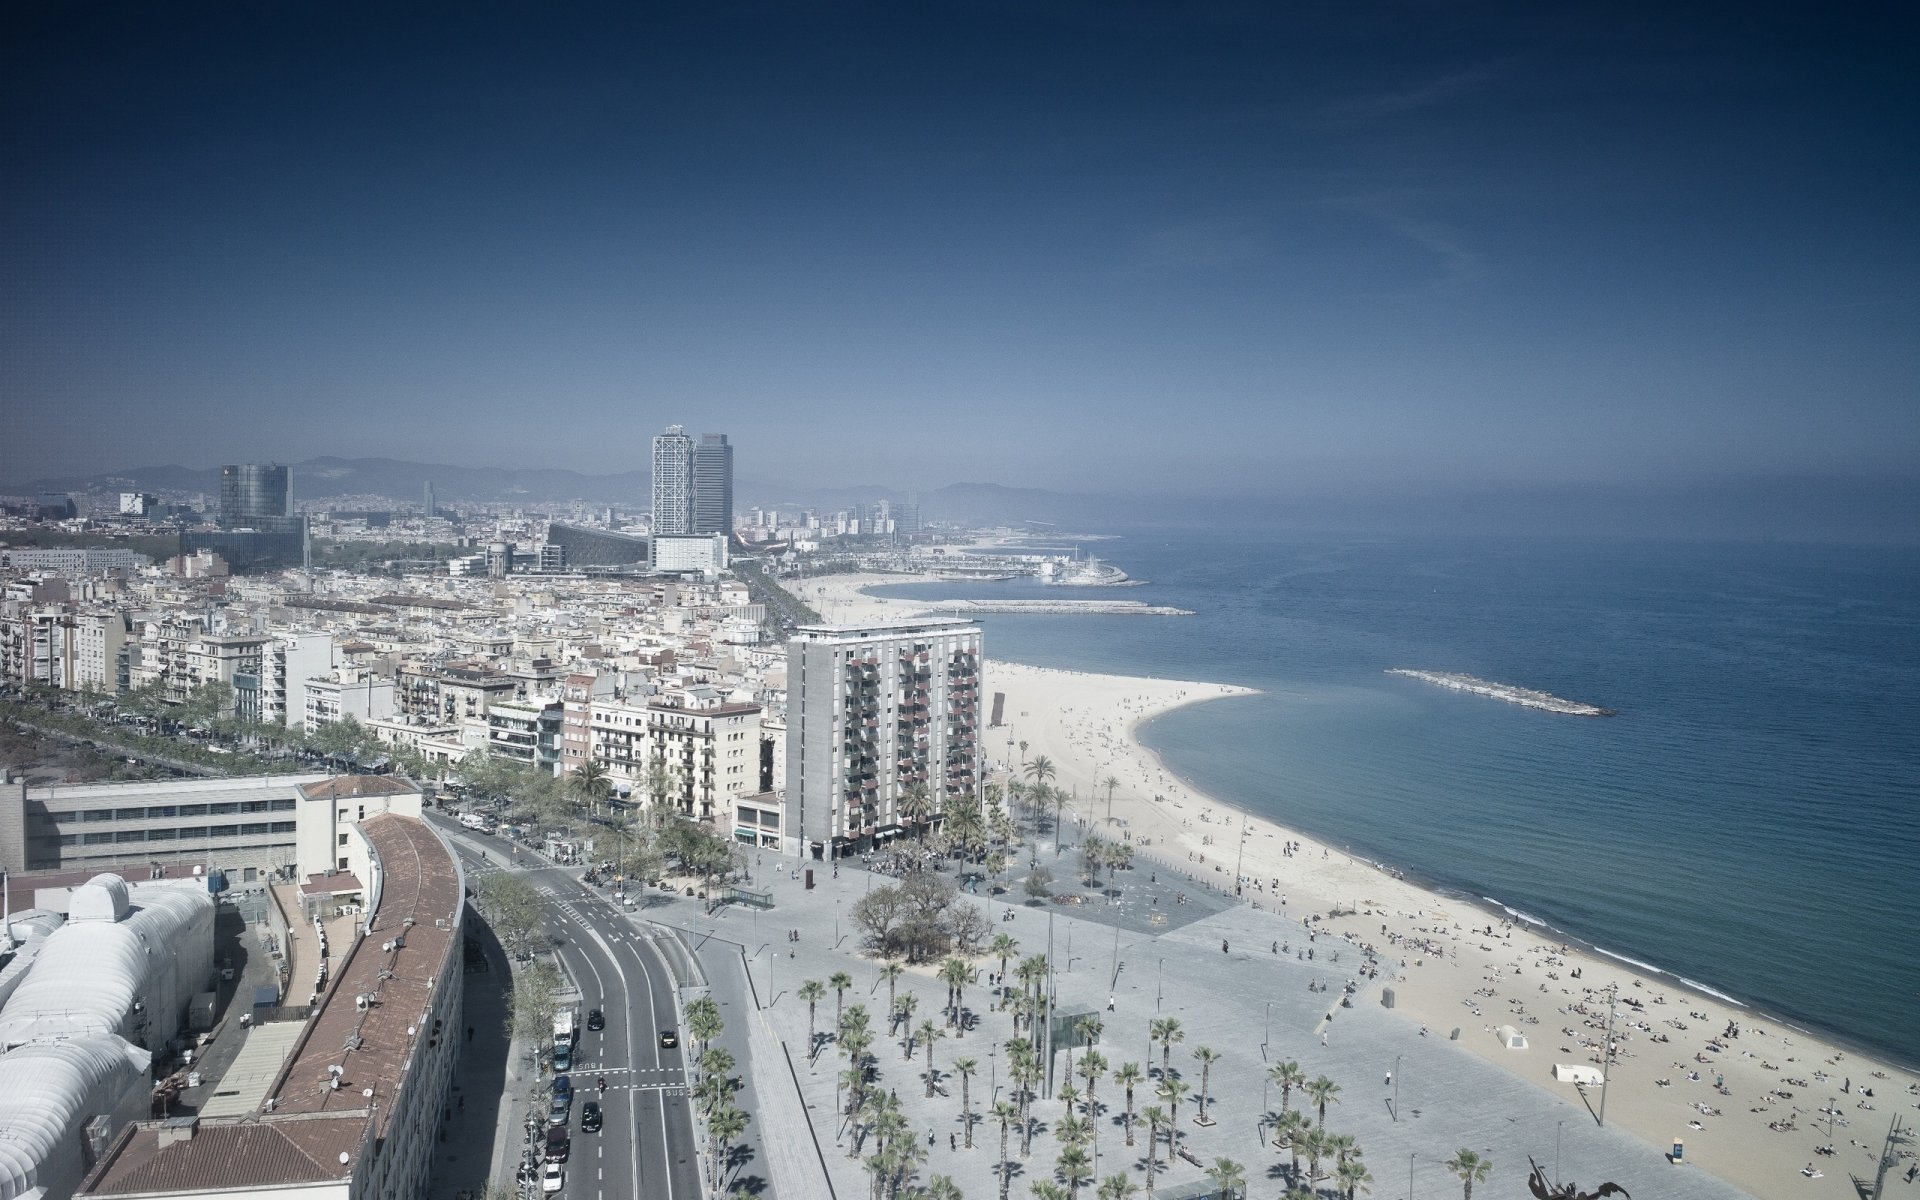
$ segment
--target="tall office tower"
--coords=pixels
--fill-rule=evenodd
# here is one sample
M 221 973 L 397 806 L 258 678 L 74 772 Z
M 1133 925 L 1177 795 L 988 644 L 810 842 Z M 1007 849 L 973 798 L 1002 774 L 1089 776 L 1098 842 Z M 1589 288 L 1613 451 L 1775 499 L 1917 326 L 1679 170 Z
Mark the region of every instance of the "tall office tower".
M 423 516 L 430 519 L 436 514 L 436 502 L 433 485 L 430 480 L 423 483 Z
M 222 466 L 219 517 L 219 524 L 229 527 L 250 526 L 260 518 L 288 518 L 293 516 L 291 467 L 271 464 L 239 464 Z
M 694 452 L 693 467 L 693 533 L 731 535 L 733 524 L 733 450 L 725 434 L 704 434 Z
M 653 445 L 652 478 L 652 532 L 657 535 L 680 536 L 693 533 L 693 443 L 680 425 L 671 425 L 664 434 L 654 436 Z
M 837 857 L 865 850 L 935 819 L 958 804 L 978 804 L 981 773 L 980 707 L 982 632 L 978 624 L 951 618 L 849 625 L 799 626 L 788 646 L 788 832 L 799 840 L 794 849 L 803 857 Z M 917 791 L 923 784 L 928 806 L 917 815 L 902 799 Z

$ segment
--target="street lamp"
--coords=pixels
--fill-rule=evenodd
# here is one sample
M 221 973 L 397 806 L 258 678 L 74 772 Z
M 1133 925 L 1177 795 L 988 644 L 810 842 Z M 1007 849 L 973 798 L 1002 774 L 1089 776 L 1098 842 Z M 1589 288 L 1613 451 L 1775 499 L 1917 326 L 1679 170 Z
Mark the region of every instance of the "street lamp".
M 1395 1059 L 1394 1080 L 1393 1121 L 1397 1123 L 1400 1106 L 1399 1100 L 1400 1092 L 1401 1061 L 1402 1056 L 1397 1054 Z

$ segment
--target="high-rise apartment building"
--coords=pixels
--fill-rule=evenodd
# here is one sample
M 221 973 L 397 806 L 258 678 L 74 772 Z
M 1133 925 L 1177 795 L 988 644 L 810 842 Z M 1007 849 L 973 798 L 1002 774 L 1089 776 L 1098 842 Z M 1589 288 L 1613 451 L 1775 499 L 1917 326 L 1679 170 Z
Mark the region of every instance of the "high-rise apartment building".
M 238 464 L 222 466 L 219 517 L 220 525 L 230 528 L 252 526 L 261 518 L 288 518 L 293 516 L 291 467 L 274 464 Z
M 964 620 L 934 619 L 844 626 L 801 626 L 788 646 L 788 787 L 786 808 L 788 845 L 804 857 L 837 857 L 868 849 L 921 824 L 930 824 L 957 803 L 978 804 L 981 764 L 980 719 L 982 632 L 978 625 Z M 902 801 L 924 789 L 926 807 L 918 813 Z
M 430 519 L 435 516 L 437 509 L 434 488 L 431 481 L 425 481 L 423 485 L 423 516 Z
M 733 526 L 733 449 L 725 434 L 704 434 L 695 450 L 693 465 L 693 533 L 731 535 Z
M 694 444 L 681 425 L 674 425 L 654 438 L 652 465 L 652 533 L 672 536 L 687 535 L 693 532 L 693 490 Z

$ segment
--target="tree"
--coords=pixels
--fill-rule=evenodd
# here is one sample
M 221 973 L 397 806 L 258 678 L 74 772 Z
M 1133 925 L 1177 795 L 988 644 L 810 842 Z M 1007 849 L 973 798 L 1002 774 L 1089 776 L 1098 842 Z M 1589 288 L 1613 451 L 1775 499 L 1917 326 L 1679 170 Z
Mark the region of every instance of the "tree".
M 1225 1200 L 1237 1200 L 1244 1195 L 1246 1179 L 1244 1166 L 1226 1158 L 1218 1158 L 1213 1166 L 1207 1169 L 1207 1174 Z
M 509 1037 L 534 1047 L 549 1044 L 554 1019 L 559 1009 L 556 993 L 561 984 L 559 972 L 551 962 L 543 959 L 517 965 L 513 972 L 513 988 L 509 1000 Z
M 925 1096 L 932 1097 L 937 1076 L 933 1061 L 933 1049 L 935 1041 L 946 1036 L 945 1031 L 935 1024 L 928 1018 L 922 1022 L 917 1035 L 926 1048 L 927 1061 L 926 1084 Z
M 853 981 L 850 975 L 844 971 L 839 971 L 832 974 L 828 981 L 828 986 L 834 990 L 836 999 L 836 1014 L 835 1023 L 836 1029 L 842 1027 L 844 992 L 852 987 Z
M 1067 1184 L 1068 1200 L 1077 1200 L 1079 1187 L 1092 1179 L 1093 1175 L 1090 1159 L 1086 1151 L 1076 1144 L 1064 1148 L 1057 1161 L 1056 1168 L 1059 1175 Z
M 643 786 L 651 799 L 654 810 L 658 812 L 664 809 L 668 795 L 681 789 L 680 773 L 667 765 L 663 759 L 656 758 L 646 769 L 643 779 Z M 679 807 L 690 809 L 690 802 Z
M 544 938 L 546 909 L 542 898 L 534 887 L 524 876 L 502 872 L 491 872 L 479 877 L 473 884 L 475 905 L 505 949 L 516 960 L 536 947 Z
M 1140 1191 L 1123 1172 L 1109 1176 L 1100 1183 L 1098 1193 L 1099 1200 L 1129 1200 Z
M 1138 1063 L 1126 1062 L 1115 1069 L 1113 1076 L 1115 1084 L 1125 1087 L 1125 1112 L 1124 1119 L 1125 1143 L 1129 1146 L 1134 1145 L 1133 1117 L 1134 1089 L 1144 1076 Z
M 1274 1145 L 1288 1150 L 1291 1158 L 1290 1177 L 1298 1182 L 1299 1153 L 1305 1133 L 1310 1127 L 1310 1122 L 1302 1111 L 1283 1109 L 1274 1123 Z
M 1444 1165 L 1463 1180 L 1463 1200 L 1470 1200 L 1475 1182 L 1483 1182 L 1488 1178 L 1493 1167 L 1491 1160 L 1481 1158 L 1479 1154 L 1467 1148 L 1460 1148 Z
M 1024 773 L 1033 785 L 1042 786 L 1049 785 L 1056 775 L 1056 767 L 1048 756 L 1040 755 L 1025 765 Z M 1022 742 L 1023 755 L 1026 743 Z
M 611 796 L 614 787 L 604 765 L 598 759 L 590 759 L 567 777 L 567 789 L 592 813 Z
M 1298 1062 L 1290 1060 L 1272 1066 L 1269 1071 L 1269 1080 L 1282 1091 L 1282 1112 L 1288 1109 L 1292 1090 L 1297 1087 L 1303 1087 L 1307 1078 Z
M 1308 1082 L 1303 1088 L 1316 1104 L 1318 1113 L 1318 1124 L 1324 1128 L 1326 1106 L 1331 1102 L 1338 1103 L 1337 1096 L 1341 1089 L 1338 1084 L 1325 1075 L 1321 1075 Z
M 927 823 L 931 815 L 932 805 L 929 789 L 924 782 L 916 781 L 903 788 L 898 800 L 898 811 L 901 820 L 918 831 L 920 839 L 924 841 Z
M 1149 1140 L 1147 1160 L 1148 1167 L 1147 1192 L 1151 1196 L 1153 1171 L 1158 1151 L 1159 1129 L 1167 1124 L 1167 1113 L 1157 1105 L 1148 1105 L 1141 1110 L 1141 1119 L 1149 1125 Z M 1171 1164 L 1171 1147 L 1169 1153 L 1169 1167 Z
M 1035 900 L 1041 900 L 1050 896 L 1050 886 L 1053 881 L 1053 876 L 1047 868 L 1036 866 L 1029 871 L 1024 883 L 1024 889 L 1029 897 Z
M 702 996 L 688 1003 L 684 1010 L 687 1029 L 699 1045 L 699 1049 L 703 1053 L 711 1041 L 719 1036 L 725 1026 L 717 1003 L 710 996 Z
M 1083 1055 L 1077 1071 L 1085 1080 L 1086 1110 L 1090 1118 L 1096 1114 L 1096 1101 L 1095 1092 L 1100 1078 L 1107 1072 L 1108 1060 L 1096 1051 L 1090 1049 Z
M 925 1192 L 926 1200 L 964 1200 L 963 1193 L 958 1184 L 950 1177 L 942 1175 L 935 1175 L 929 1180 Z
M 1206 1046 L 1199 1046 L 1192 1053 L 1192 1057 L 1202 1065 L 1202 1078 L 1199 1099 L 1199 1120 L 1202 1125 L 1207 1123 L 1208 1092 L 1211 1066 L 1221 1058 L 1220 1053 Z
M 950 957 L 942 962 L 938 974 L 948 991 L 948 1022 L 957 1028 L 956 1036 L 964 1036 L 964 1023 L 962 1019 L 962 1008 L 965 986 L 974 980 L 974 972 L 968 963 L 956 957 Z
M 1354 1200 L 1356 1190 L 1364 1188 L 1370 1191 L 1369 1185 L 1372 1180 L 1370 1170 L 1356 1158 L 1339 1163 L 1335 1170 L 1334 1177 L 1347 1200 Z
M 962 1096 L 962 1113 L 965 1147 L 970 1150 L 972 1146 L 971 1136 L 972 1122 L 970 1107 L 970 1077 L 978 1072 L 977 1058 L 965 1057 L 954 1061 L 952 1070 L 961 1078 Z
M 888 1005 L 889 1011 L 893 1010 L 897 981 L 905 972 L 905 967 L 896 962 L 889 962 L 882 966 L 879 972 L 880 978 L 886 982 L 889 993 Z
M 1177 1018 L 1154 1018 L 1150 1024 L 1150 1042 L 1156 1040 L 1161 1043 L 1163 1055 L 1161 1075 L 1165 1079 L 1170 1073 L 1170 1045 L 1184 1041 L 1184 1032 Z
M 1018 953 L 1018 940 L 1009 934 L 1001 933 L 996 936 L 987 951 L 999 959 L 999 973 L 1001 977 L 1001 989 L 1003 996 L 1005 991 L 1005 979 L 1008 959 Z
M 916 995 L 910 993 L 896 999 L 893 1007 L 889 1014 L 889 1032 L 910 1024 L 911 1018 L 917 1008 L 918 1000 Z M 910 1048 L 907 1057 L 912 1057 Z
M 1035 1200 L 1070 1200 L 1067 1191 L 1052 1180 L 1035 1180 L 1031 1186 L 1031 1193 Z
M 991 1111 L 992 1118 L 999 1122 L 1000 1130 L 999 1164 L 1000 1184 L 999 1194 L 1000 1200 L 1006 1200 L 1012 1166 L 1008 1151 L 1009 1132 L 1012 1124 L 1019 1116 L 1019 1108 L 1007 1101 L 996 1101 Z
M 1319 1164 L 1330 1153 L 1329 1136 L 1324 1128 L 1315 1126 L 1304 1130 L 1299 1136 L 1298 1140 L 1302 1151 L 1307 1155 L 1309 1162 L 1307 1184 L 1309 1188 L 1315 1188 L 1322 1177 Z
M 817 1003 L 825 996 L 825 988 L 819 980 L 805 980 L 796 993 L 799 999 L 807 1003 L 809 1015 L 809 1030 L 808 1057 L 811 1062 L 819 1046 L 815 1022 Z
M 1190 1085 L 1181 1080 L 1164 1077 L 1156 1090 L 1156 1094 L 1169 1105 L 1170 1143 L 1178 1135 L 1176 1130 L 1179 1106 L 1183 1097 L 1191 1090 Z
M 1120 780 L 1115 775 L 1109 774 L 1102 782 L 1108 793 L 1107 804 L 1109 822 L 1111 819 L 1111 810 L 1114 792 L 1120 784 Z

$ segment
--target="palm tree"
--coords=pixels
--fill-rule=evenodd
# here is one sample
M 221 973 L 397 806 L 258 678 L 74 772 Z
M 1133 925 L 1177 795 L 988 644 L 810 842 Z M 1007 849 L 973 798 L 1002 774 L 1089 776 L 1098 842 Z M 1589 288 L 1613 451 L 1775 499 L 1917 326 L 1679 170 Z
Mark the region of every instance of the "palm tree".
M 1221 1058 L 1220 1053 L 1206 1046 L 1200 1046 L 1193 1051 L 1192 1057 L 1202 1065 L 1202 1079 L 1199 1100 L 1199 1122 L 1203 1125 L 1207 1124 L 1208 1091 L 1211 1066 Z
M 972 1124 L 970 1108 L 970 1077 L 977 1072 L 978 1066 L 977 1059 L 966 1057 L 953 1062 L 953 1071 L 960 1076 L 962 1083 L 962 1113 L 966 1149 L 972 1149 L 971 1132 Z
M 1289 1106 L 1291 1092 L 1296 1087 L 1303 1087 L 1307 1077 L 1297 1061 L 1290 1060 L 1272 1066 L 1269 1071 L 1269 1080 L 1282 1090 L 1282 1112 L 1286 1111 Z
M 935 1175 L 929 1181 L 925 1190 L 926 1200 L 964 1200 L 963 1193 L 960 1187 L 952 1178 L 942 1175 Z
M 925 1046 L 927 1055 L 926 1096 L 932 1097 L 936 1075 L 933 1062 L 933 1046 L 935 1041 L 946 1036 L 945 1031 L 928 1019 L 924 1020 L 919 1030 L 919 1037 Z
M 1467 1148 L 1461 1148 L 1443 1164 L 1463 1180 L 1463 1200 L 1470 1200 L 1474 1183 L 1486 1181 L 1493 1167 L 1493 1163 Z
M 1029 1103 L 1033 1095 L 1033 1088 L 1042 1075 L 1040 1065 L 1029 1055 L 1011 1066 L 1010 1072 L 1019 1090 L 1019 1099 L 1023 1137 L 1022 1158 L 1029 1157 L 1031 1152 L 1031 1139 L 1034 1125 L 1029 1112 Z
M 964 1036 L 964 1025 L 962 1019 L 962 1007 L 964 987 L 975 979 L 974 972 L 968 963 L 957 957 L 950 957 L 941 964 L 938 974 L 948 990 L 948 1022 L 957 1028 L 956 1036 Z
M 844 993 L 853 986 L 853 981 L 850 975 L 844 971 L 839 971 L 832 974 L 828 981 L 828 986 L 834 989 L 836 996 L 836 1029 L 840 1028 L 842 1016 Z
M 1152 1192 L 1152 1174 L 1158 1151 L 1158 1133 L 1160 1128 L 1167 1123 L 1167 1113 L 1157 1105 L 1149 1105 L 1142 1109 L 1140 1116 L 1149 1126 L 1149 1140 L 1147 1160 L 1148 1169 L 1147 1191 L 1150 1196 Z M 1169 1155 L 1169 1166 L 1171 1166 L 1171 1149 Z
M 1006 1200 L 1012 1164 L 1008 1154 L 1008 1140 L 1010 1127 L 1019 1114 L 1019 1110 L 1009 1101 L 996 1101 L 990 1115 L 999 1122 L 1001 1138 L 999 1156 L 1000 1189 L 999 1194 L 1000 1200 Z
M 1177 1136 L 1176 1128 L 1180 1101 L 1191 1089 L 1184 1081 L 1164 1077 L 1156 1090 L 1156 1094 L 1169 1105 L 1170 1144 Z
M 1067 1182 L 1068 1200 L 1077 1200 L 1079 1186 L 1093 1178 L 1091 1162 L 1087 1152 L 1078 1145 L 1069 1145 L 1060 1153 L 1056 1166 L 1057 1173 Z
M 1299 1155 L 1306 1132 L 1311 1125 L 1304 1113 L 1294 1110 L 1282 1110 L 1274 1126 L 1274 1144 L 1290 1151 L 1290 1180 L 1297 1185 L 1299 1178 Z
M 1121 782 L 1116 776 L 1110 774 L 1101 782 L 1108 792 L 1107 803 L 1107 815 L 1110 823 L 1113 794 Z
M 1238 1200 L 1243 1196 L 1246 1179 L 1244 1167 L 1226 1158 L 1218 1158 L 1213 1166 L 1207 1169 L 1206 1173 L 1213 1182 L 1224 1200 Z
M 1184 1033 L 1177 1018 L 1168 1017 L 1152 1019 L 1150 1026 L 1150 1042 L 1156 1040 L 1162 1043 L 1163 1059 L 1161 1075 L 1164 1079 L 1170 1071 L 1170 1045 L 1184 1040 Z
M 1339 1085 L 1326 1076 L 1321 1074 L 1309 1082 L 1304 1086 L 1304 1091 L 1316 1103 L 1318 1114 L 1318 1124 L 1324 1128 L 1325 1111 L 1329 1102 L 1338 1103 L 1337 1096 L 1341 1089 Z
M 889 989 L 889 1001 L 888 1008 L 889 1012 L 893 1011 L 895 1000 L 895 991 L 897 980 L 905 973 L 905 968 L 902 964 L 895 962 L 888 962 L 880 970 L 879 975 L 886 983 Z
M 817 1002 L 825 996 L 825 987 L 820 981 L 810 979 L 805 981 L 797 991 L 797 997 L 807 1003 L 809 1012 L 809 1033 L 808 1056 L 811 1061 L 819 1045 L 816 1032 L 815 1019 Z
M 590 759 L 571 774 L 567 781 L 568 790 L 586 806 L 590 815 L 594 812 L 595 806 L 605 801 L 614 788 L 604 765 L 598 759 Z
M 1099 1184 L 1098 1200 L 1129 1200 L 1140 1191 L 1123 1172 L 1109 1176 Z
M 1031 1186 L 1031 1193 L 1035 1200 L 1069 1200 L 1069 1193 L 1059 1185 L 1051 1180 L 1037 1180 Z
M 1343 1190 L 1346 1200 L 1354 1200 L 1357 1189 L 1365 1188 L 1370 1191 L 1367 1186 L 1373 1179 L 1367 1167 L 1356 1158 L 1339 1163 L 1333 1174 L 1339 1187 Z
M 733 1105 L 728 1105 L 708 1116 L 707 1129 L 710 1153 L 710 1171 L 711 1189 L 717 1193 L 721 1184 L 721 1171 L 727 1147 L 744 1133 L 748 1120 L 747 1115 Z
M 1305 1129 L 1299 1140 L 1302 1152 L 1309 1158 L 1309 1168 L 1307 1183 L 1309 1189 L 1315 1188 L 1322 1176 L 1319 1168 L 1321 1160 L 1331 1152 L 1329 1136 L 1322 1126 Z
M 1079 1099 L 1080 1093 L 1078 1089 L 1072 1082 L 1069 1074 L 1056 1091 L 1056 1097 L 1062 1101 L 1065 1112 L 1065 1119 L 1071 1120 L 1075 1102 Z
M 718 1037 L 723 1028 L 723 1021 L 717 1004 L 709 997 L 702 997 L 687 1004 L 685 1011 L 685 1019 L 688 1030 L 699 1044 L 699 1051 L 703 1053 L 709 1042 Z
M 1356 1139 L 1352 1134 L 1330 1134 L 1328 1141 L 1330 1152 L 1336 1156 L 1338 1163 L 1345 1164 L 1351 1157 L 1358 1158 L 1360 1151 Z
M 1143 1073 L 1137 1063 L 1127 1061 L 1114 1070 L 1113 1076 L 1115 1083 L 1125 1088 L 1125 1109 L 1124 1124 L 1126 1145 L 1130 1146 L 1134 1145 L 1133 1119 L 1134 1087 L 1143 1077 Z
M 1105 1056 L 1090 1049 L 1083 1055 L 1077 1071 L 1085 1080 L 1086 1110 L 1090 1118 L 1096 1115 L 1095 1094 L 1098 1081 L 1106 1073 L 1109 1064 Z
M 1004 996 L 1006 987 L 1004 977 L 1006 973 L 1008 959 L 1018 953 L 1018 940 L 1008 934 L 1002 933 L 995 937 L 988 948 L 988 953 L 997 957 L 1000 965 L 1001 989 Z
M 909 993 L 896 999 L 889 1015 L 889 1032 L 904 1025 L 909 1024 L 911 1017 L 917 1009 L 918 1000 L 917 995 Z
M 918 827 L 920 839 L 924 841 L 925 833 L 924 824 L 932 811 L 932 802 L 927 784 L 915 780 L 903 789 L 898 800 L 898 812 L 902 821 L 908 825 Z

